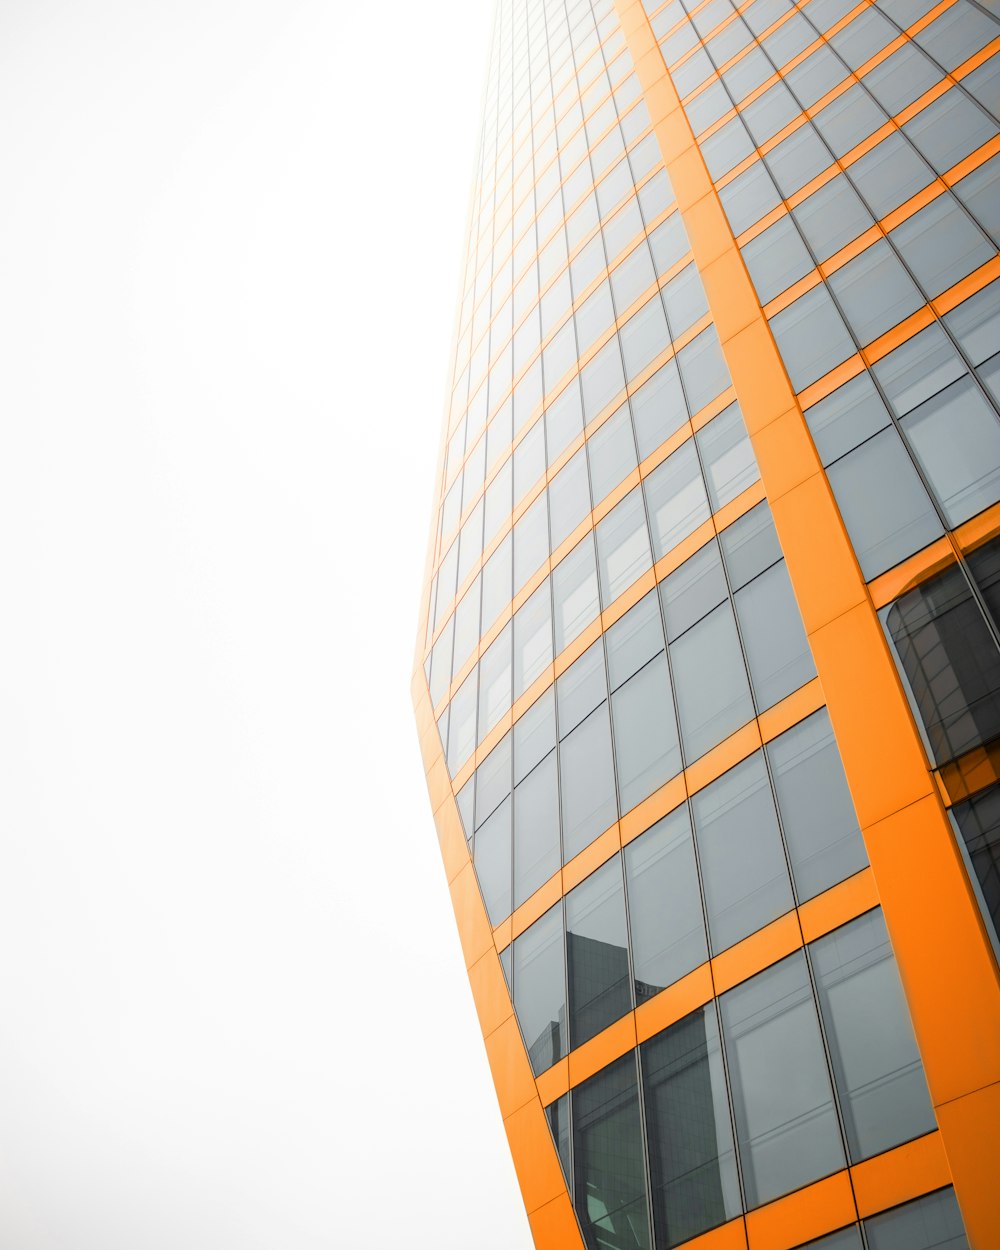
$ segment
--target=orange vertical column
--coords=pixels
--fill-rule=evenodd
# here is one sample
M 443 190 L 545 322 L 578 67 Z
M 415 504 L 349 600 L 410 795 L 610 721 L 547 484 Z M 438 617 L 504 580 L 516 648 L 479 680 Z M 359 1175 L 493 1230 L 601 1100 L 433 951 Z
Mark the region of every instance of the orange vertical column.
M 1000 987 L 982 921 L 873 606 L 804 419 L 705 164 L 640 1 L 616 0 L 616 6 L 679 206 L 748 429 L 828 706 L 905 989 L 956 1191 L 975 1250 L 1000 1246 L 995 1160 L 1000 1156 Z

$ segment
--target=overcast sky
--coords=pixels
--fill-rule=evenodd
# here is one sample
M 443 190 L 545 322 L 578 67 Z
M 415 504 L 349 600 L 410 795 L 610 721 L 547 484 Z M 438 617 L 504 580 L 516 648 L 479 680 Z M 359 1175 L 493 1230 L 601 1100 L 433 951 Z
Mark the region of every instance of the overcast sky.
M 0 11 L 0 481 L 0 1244 L 7 1250 L 300 1250 L 343 1246 L 523 1250 L 530 1244 L 460 956 L 419 762 L 408 687 L 492 3 L 340 3 L 335 0 L 4 0 Z

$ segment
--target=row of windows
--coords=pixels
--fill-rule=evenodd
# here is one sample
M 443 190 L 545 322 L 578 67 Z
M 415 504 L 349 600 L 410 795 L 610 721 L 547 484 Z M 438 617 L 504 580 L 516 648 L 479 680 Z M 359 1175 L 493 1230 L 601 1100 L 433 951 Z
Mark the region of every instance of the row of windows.
M 516 938 L 503 957 L 528 1054 L 536 1074 L 719 953 L 866 866 L 865 851 L 826 712 L 822 709 L 722 776 L 635 839 Z
M 765 517 L 752 513 L 724 533 L 733 595 L 730 600 L 717 542 L 713 540 L 599 638 L 517 722 L 479 766 L 457 797 L 488 913 L 495 926 L 618 819 L 740 727 L 812 678 L 815 672 L 785 570 Z M 810 873 L 796 869 L 800 898 L 810 897 L 830 883 L 822 872 Z M 452 733 L 462 732 L 459 698 L 452 709 Z
M 951 337 L 936 322 L 805 412 L 865 578 L 869 581 L 1000 499 L 1000 423 L 995 406 L 1000 399 L 1000 354 L 995 354 L 1000 341 L 1000 283 L 993 283 L 943 318 Z
M 490 332 L 457 380 L 452 404 L 460 422 L 449 440 L 445 481 L 450 482 L 475 445 L 490 413 L 494 415 L 494 443 L 499 447 L 500 431 L 517 433 L 567 370 L 556 370 L 557 358 L 566 347 L 552 344 L 554 334 L 571 309 L 609 269 L 618 270 L 613 280 L 621 289 L 616 295 L 623 298 L 644 275 L 647 286 L 684 257 L 687 242 L 679 217 L 657 228 L 646 246 L 636 241 L 642 231 L 673 204 L 673 194 L 664 172 L 648 177 L 661 158 L 652 135 L 624 154 L 595 192 L 587 195 L 525 273 L 496 315 Z M 601 295 L 596 291 L 578 311 L 581 335 L 580 354 L 599 336 L 601 316 Z M 546 360 L 538 352 L 543 343 L 548 345 Z M 466 404 L 470 378 L 474 386 Z M 618 303 L 619 314 L 629 305 Z M 494 361 L 486 374 L 488 357 Z
M 442 560 L 433 589 L 431 627 L 447 622 L 430 655 L 430 681 L 434 706 L 509 603 L 587 517 L 658 447 L 685 428 L 691 405 L 707 394 L 714 400 L 730 383 L 712 330 L 708 330 L 669 361 L 589 437 L 508 531 L 512 507 L 520 505 L 544 474 L 547 444 L 549 461 L 558 459 L 591 419 L 625 386 L 624 368 L 616 339 L 591 363 L 596 366 L 567 388 L 501 469 Z M 732 403 L 646 476 L 643 485 L 655 560 L 660 558 L 712 514 L 757 480 L 758 471 L 738 406 Z M 629 584 L 611 569 L 622 519 L 643 510 L 641 493 L 619 513 L 598 523 L 598 552 L 606 573 L 607 592 L 618 586 L 605 607 Z M 449 619 L 447 615 L 456 594 L 477 567 L 482 555 L 506 529 L 507 533 Z
M 727 559 L 728 583 L 715 539 L 663 580 L 660 587 L 675 692 L 679 701 L 682 746 L 689 764 L 753 716 L 736 624 L 737 620 L 760 712 L 768 708 L 815 674 L 800 658 L 809 652 L 767 506 L 762 503 L 722 532 L 721 543 Z M 653 561 L 641 489 L 633 490 L 556 568 L 488 648 L 438 721 L 453 777 L 521 695 L 561 652 L 611 603 L 651 567 Z M 664 527 L 672 521 L 692 528 L 691 489 L 666 493 L 653 524 Z M 649 625 L 650 657 L 663 647 L 663 629 L 653 610 L 643 610 Z M 637 618 L 628 613 L 619 627 L 624 634 Z M 715 679 L 707 670 L 714 647 Z M 672 469 L 665 485 L 677 485 Z M 728 597 L 731 591 L 736 610 L 735 621 Z
M 880 910 L 874 910 L 831 933 L 696 1010 L 578 1086 L 548 1109 L 549 1120 L 588 1247 L 672 1247 L 780 1196 L 935 1129 L 935 1121 L 899 977 Z M 586 967 L 575 969 L 574 946 L 570 947 L 570 984 L 588 992 L 587 969 L 600 965 L 601 938 L 581 944 Z M 905 1243 L 906 1250 L 939 1245 L 916 1237 Z M 876 1230 L 873 1246 L 901 1244 L 890 1239 L 880 1242 Z M 611 945 L 607 963 L 614 963 L 618 949 Z
M 618 317 L 663 276 L 682 262 L 688 251 L 687 236 L 677 211 L 646 235 L 644 221 L 654 221 L 669 205 L 672 195 L 665 175 L 662 171 L 606 219 L 606 223 L 532 307 L 514 341 L 528 328 L 531 334 L 526 360 L 541 347 L 540 388 L 550 394 L 583 354 L 605 335 Z M 478 396 L 450 442 L 445 480 L 450 482 L 441 511 L 440 542 L 446 545 L 460 516 L 469 509 L 533 410 L 522 406 L 516 427 L 513 396 L 497 410 L 481 436 L 489 403 Z M 689 266 L 665 287 L 663 298 L 681 333 L 708 310 L 693 266 Z M 588 200 L 596 224 L 598 217 L 596 200 Z M 550 463 L 562 448 L 549 447 Z M 592 290 L 585 303 L 579 303 L 580 293 Z M 461 474 L 455 475 L 454 465 L 463 465 Z M 571 311 L 575 299 L 578 305 L 574 315 Z M 608 277 L 593 286 L 609 270 Z

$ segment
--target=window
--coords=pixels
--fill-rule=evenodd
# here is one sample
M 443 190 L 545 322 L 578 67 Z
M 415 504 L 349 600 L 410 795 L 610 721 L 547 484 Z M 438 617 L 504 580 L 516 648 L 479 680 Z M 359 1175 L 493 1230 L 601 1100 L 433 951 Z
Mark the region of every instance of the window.
M 953 806 L 951 814 L 964 842 L 966 850 L 981 891 L 984 910 L 990 918 L 997 938 L 1000 938 L 1000 785 L 995 783 L 966 802 Z
M 514 886 L 513 907 L 517 908 L 560 869 L 559 807 L 556 770 L 556 753 L 554 748 L 514 789 Z
M 665 651 L 661 652 L 625 682 L 612 696 L 612 714 L 620 805 L 623 812 L 630 810 L 681 770 L 680 751 Z
M 715 1005 L 710 1003 L 681 1020 L 640 1047 L 649 1153 L 653 1214 L 657 1246 L 673 1247 L 742 1214 L 742 1209 Z
M 800 951 L 720 997 L 720 1005 L 747 1205 L 751 1209 L 846 1166 L 817 1017 L 804 957 Z
M 811 944 L 808 949 L 817 983 L 818 994 L 852 1161 L 859 1161 L 935 1129 L 935 1120 L 906 1004 L 881 911 L 876 909 Z
M 771 319 L 770 325 L 795 391 L 801 391 L 855 353 L 855 346 L 824 284 L 813 288 Z
M 950 1187 L 865 1220 L 864 1225 L 870 1250 L 970 1250 L 954 1191 Z
M 474 841 L 474 866 L 491 925 L 496 926 L 512 913 L 512 888 L 511 881 L 512 853 L 511 802 L 509 795 L 476 831 Z
M 888 427 L 829 467 L 828 476 L 864 577 L 869 581 L 938 538 L 944 529 L 895 430 Z
M 764 711 L 816 676 L 811 654 L 784 561 L 780 561 L 733 595 L 758 711 Z
M 546 559 L 549 551 L 547 500 L 544 490 L 520 518 L 514 527 L 514 594 L 518 593 Z
M 934 180 L 934 172 L 899 132 L 894 132 L 850 167 L 850 177 L 876 218 L 882 218 Z
M 738 235 L 758 221 L 781 201 L 770 174 L 763 161 L 758 160 L 718 192 L 734 235 Z
M 668 641 L 672 642 L 710 611 L 729 597 L 717 541 L 713 539 L 661 583 L 660 590 L 667 629 Z
M 562 905 L 560 901 L 513 942 L 514 1005 L 533 1071 L 536 1075 L 547 1069 L 565 1053 L 567 1043 L 566 1022 L 564 943 Z
M 575 1206 L 588 1250 L 607 1250 L 609 1245 L 626 1250 L 650 1250 L 644 1152 L 641 1129 L 635 1053 L 629 1053 L 574 1089 L 572 1097 Z
M 703 466 L 712 511 L 716 511 L 739 495 L 759 478 L 759 471 L 739 407 L 735 402 L 695 434 Z
M 766 747 L 798 900 L 806 901 L 864 868 L 868 860 L 827 711 L 823 708 L 770 742 Z
M 861 344 L 868 344 L 923 305 L 924 299 L 887 242 L 881 240 L 839 269 L 829 279 L 830 288 L 839 301 L 845 318 Z
M 838 174 L 794 209 L 792 214 L 819 262 L 824 262 L 874 224 L 872 217 L 844 174 Z
M 563 855 L 567 862 L 587 846 L 617 819 L 617 810 L 609 717 L 607 703 L 603 703 L 559 743 L 559 762 L 562 786 Z
M 548 488 L 551 540 L 553 552 L 557 550 L 591 511 L 591 501 L 588 475 L 587 456 L 585 448 L 580 448 L 550 483 Z
M 599 524 L 596 531 L 602 599 L 608 606 L 644 572 L 651 567 L 652 560 L 641 489 L 635 488 Z
M 945 193 L 937 197 L 891 232 L 890 238 L 898 249 L 928 298 L 934 298 L 990 259 L 997 250 L 950 193 Z
M 678 362 L 687 400 L 688 408 L 692 416 L 724 391 L 730 384 L 731 380 L 721 352 L 715 326 L 710 326 L 678 353 Z
M 566 895 L 567 955 L 570 1019 L 570 1045 L 575 1048 L 587 1041 L 632 1008 L 625 908 L 621 859 L 616 856 Z
M 548 578 L 532 595 L 514 617 L 514 701 L 518 699 L 552 662 L 552 619 L 550 586 Z
M 624 359 L 626 376 L 629 381 L 633 380 L 659 355 L 669 346 L 669 336 L 662 301 L 657 293 L 626 322 L 620 332 L 621 350 Z
M 793 908 L 793 901 L 773 799 L 762 754 L 758 752 L 694 795 L 691 801 L 704 888 L 712 953 L 719 953 Z
M 599 504 L 620 484 L 637 465 L 637 459 L 628 404 L 626 403 L 594 433 L 587 444 L 587 450 L 594 503 Z
M 588 533 L 554 570 L 551 578 L 553 591 L 555 653 L 559 654 L 597 617 L 600 611 L 597 572 L 593 535 Z
M 671 644 L 671 660 L 686 763 L 693 762 L 753 717 L 754 712 L 731 605 L 726 601 Z
M 709 958 L 688 808 L 684 804 L 625 847 L 624 856 L 628 892 L 635 998 L 638 1005 L 683 977 Z
M 512 629 L 509 623 L 492 644 L 480 662 L 478 742 L 482 742 L 510 709 L 512 696 Z
M 676 360 L 670 360 L 652 375 L 632 396 L 630 401 L 639 460 L 643 460 L 680 428 L 688 418 Z
M 694 441 L 689 440 L 670 456 L 645 479 L 644 489 L 652 533 L 654 558 L 658 559 L 709 518 L 710 510 Z
M 824 466 L 829 465 L 891 423 L 889 414 L 868 373 L 864 371 L 818 403 L 806 410 L 805 417 Z

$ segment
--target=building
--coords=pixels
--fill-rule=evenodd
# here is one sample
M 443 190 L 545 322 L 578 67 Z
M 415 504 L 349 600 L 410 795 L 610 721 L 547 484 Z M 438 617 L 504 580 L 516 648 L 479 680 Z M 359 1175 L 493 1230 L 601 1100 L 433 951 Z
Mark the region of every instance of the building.
M 997 964 L 1000 885 L 1000 6 L 972 0 L 498 0 L 413 692 L 432 805 L 487 1052 L 536 1245 L 549 1248 L 751 1250 L 1000 1247 L 1000 993 Z

